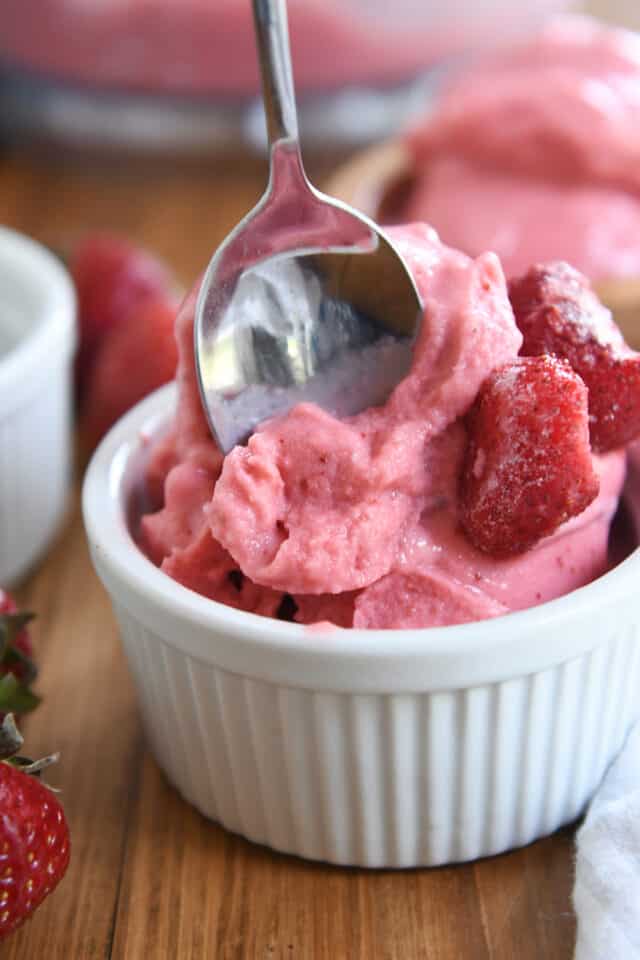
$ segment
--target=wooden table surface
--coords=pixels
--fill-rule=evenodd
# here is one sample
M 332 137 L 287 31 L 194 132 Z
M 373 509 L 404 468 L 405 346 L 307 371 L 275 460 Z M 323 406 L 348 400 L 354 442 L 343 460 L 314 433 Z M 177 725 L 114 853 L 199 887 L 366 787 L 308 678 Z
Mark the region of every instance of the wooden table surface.
M 278 855 L 229 834 L 191 809 L 163 779 L 144 742 L 134 695 L 108 601 L 90 565 L 79 512 L 79 477 L 67 526 L 37 570 L 18 590 L 20 600 L 39 613 L 34 635 L 41 664 L 39 687 L 45 702 L 24 724 L 30 754 L 38 756 L 59 748 L 63 757 L 56 773 L 72 834 L 72 860 L 66 879 L 30 922 L 0 948 L 3 960 L 118 958 L 122 960 L 207 960 L 211 958 L 346 958 L 415 960 L 570 960 L 575 937 L 570 901 L 573 864 L 573 833 L 569 829 L 520 851 L 470 865 L 400 872 L 341 869 Z M 168 259 L 185 285 L 192 282 L 216 243 L 258 197 L 265 177 L 261 162 L 234 159 L 207 166 L 163 166 L 108 160 L 59 160 L 4 151 L 0 156 L 0 221 L 60 249 L 83 229 L 107 227 L 123 231 Z

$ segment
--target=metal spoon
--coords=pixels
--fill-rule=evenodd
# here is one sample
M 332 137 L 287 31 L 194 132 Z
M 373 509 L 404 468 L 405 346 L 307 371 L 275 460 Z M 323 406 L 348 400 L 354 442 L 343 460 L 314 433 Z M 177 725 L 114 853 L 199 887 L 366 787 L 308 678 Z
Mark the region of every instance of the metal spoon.
M 382 229 L 347 205 L 322 194 L 308 182 L 301 160 L 291 65 L 285 0 L 252 0 L 270 149 L 270 179 L 264 196 L 218 248 L 207 269 L 198 295 L 194 327 L 196 365 L 203 405 L 216 440 L 224 453 L 247 437 L 258 423 L 303 401 L 312 401 L 336 415 L 349 415 L 383 402 L 410 367 L 412 346 L 422 314 L 421 300 L 406 264 Z

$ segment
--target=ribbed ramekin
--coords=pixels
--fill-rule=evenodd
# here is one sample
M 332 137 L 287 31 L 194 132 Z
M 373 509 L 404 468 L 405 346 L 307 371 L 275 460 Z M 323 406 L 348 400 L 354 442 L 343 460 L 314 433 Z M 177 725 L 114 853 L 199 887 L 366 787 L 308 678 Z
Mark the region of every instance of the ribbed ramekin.
M 113 429 L 94 456 L 84 484 L 84 518 L 95 567 L 111 596 L 138 693 L 147 735 L 158 762 L 186 799 L 207 816 L 255 841 L 308 858 L 373 867 L 406 867 L 469 860 L 528 843 L 572 820 L 582 811 L 640 709 L 640 605 L 638 599 L 640 551 L 593 584 L 537 608 L 485 622 L 426 630 L 386 631 L 336 630 L 323 632 L 238 612 L 188 591 L 155 568 L 136 547 L 128 530 L 127 511 L 151 437 L 166 423 L 176 398 L 172 386 L 143 401 Z
M 11 230 L 0 227 L 0 289 L 2 300 L 0 312 L 0 584 L 6 587 L 24 575 L 49 543 L 64 515 L 69 487 L 71 463 L 71 414 L 72 362 L 76 339 L 76 306 L 73 285 L 63 265 L 41 245 Z

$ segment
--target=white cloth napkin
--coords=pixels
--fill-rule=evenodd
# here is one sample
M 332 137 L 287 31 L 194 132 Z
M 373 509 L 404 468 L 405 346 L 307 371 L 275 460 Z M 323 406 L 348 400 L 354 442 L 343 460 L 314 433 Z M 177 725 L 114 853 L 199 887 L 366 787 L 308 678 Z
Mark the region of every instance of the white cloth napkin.
M 577 858 L 573 901 L 577 919 L 577 942 L 574 960 L 640 960 L 640 721 L 629 734 L 621 752 L 607 772 L 592 802 L 585 820 L 577 835 Z

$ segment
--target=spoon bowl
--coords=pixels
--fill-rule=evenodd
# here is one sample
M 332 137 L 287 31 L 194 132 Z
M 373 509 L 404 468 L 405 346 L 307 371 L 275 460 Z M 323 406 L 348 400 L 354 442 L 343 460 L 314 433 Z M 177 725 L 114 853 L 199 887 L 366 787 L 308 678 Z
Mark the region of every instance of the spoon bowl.
M 224 454 L 248 436 L 258 423 L 301 402 L 313 402 L 336 415 L 349 415 L 383 402 L 410 368 L 413 344 L 422 314 L 422 303 L 408 267 L 388 237 L 372 220 L 315 189 L 306 178 L 299 149 L 284 0 L 254 0 L 253 5 L 270 147 L 270 180 L 263 198 L 218 248 L 205 274 L 198 297 L 194 328 L 196 365 L 202 401 L 213 433 Z

